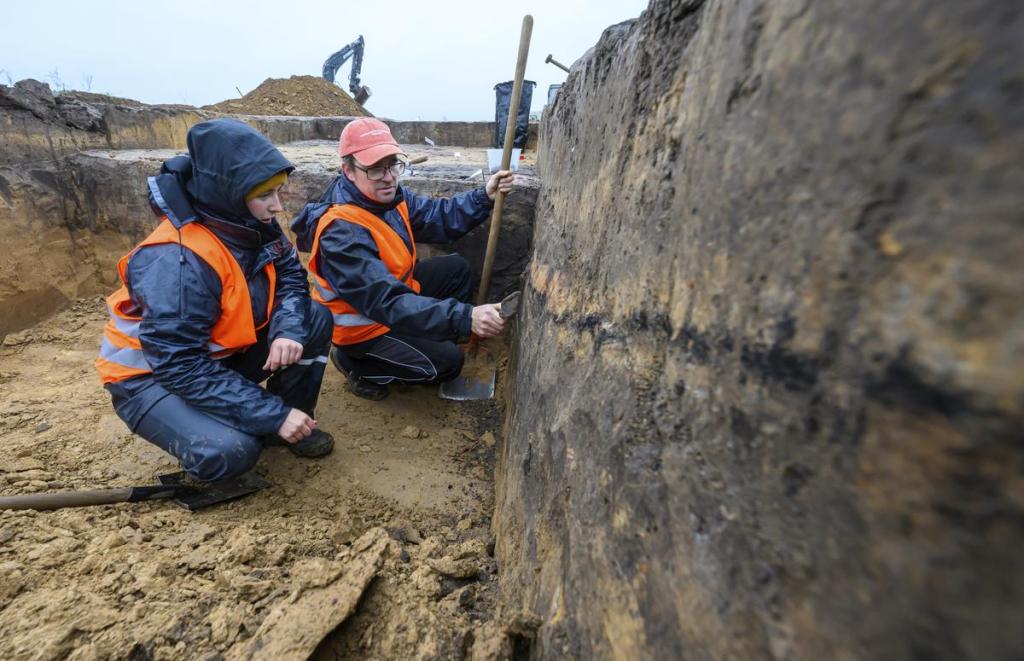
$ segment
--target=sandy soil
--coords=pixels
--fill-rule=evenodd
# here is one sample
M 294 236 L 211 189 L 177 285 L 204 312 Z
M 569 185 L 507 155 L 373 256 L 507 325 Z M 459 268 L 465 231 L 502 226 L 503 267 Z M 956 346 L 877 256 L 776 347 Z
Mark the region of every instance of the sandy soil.
M 494 403 L 454 403 L 439 399 L 434 388 L 398 388 L 383 402 L 368 402 L 347 394 L 340 374 L 328 367 L 317 419 L 337 439 L 335 453 L 321 460 L 299 460 L 282 448 L 267 448 L 256 470 L 275 486 L 237 501 L 192 514 L 166 501 L 59 510 L 54 512 L 0 511 L 0 658 L 232 658 L 246 656 L 254 634 L 284 619 L 324 613 L 323 603 L 333 582 L 365 572 L 376 576 L 355 608 L 361 588 L 345 588 L 356 614 L 318 647 L 316 658 L 463 658 L 488 624 L 494 608 L 495 567 L 488 527 L 493 503 L 492 466 L 500 415 Z M 114 414 L 92 368 L 105 315 L 101 297 L 84 300 L 36 327 L 8 336 L 0 348 L 0 491 L 7 494 L 149 484 L 157 474 L 178 470 L 168 455 L 131 434 Z M 274 635 L 287 636 L 287 627 L 279 627 Z M 505 347 L 496 346 L 499 364 Z

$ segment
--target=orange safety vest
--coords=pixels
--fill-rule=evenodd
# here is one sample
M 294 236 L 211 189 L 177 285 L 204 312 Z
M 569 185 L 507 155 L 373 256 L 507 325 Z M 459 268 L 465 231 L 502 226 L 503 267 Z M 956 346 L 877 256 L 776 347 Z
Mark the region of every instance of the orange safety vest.
M 392 275 L 417 293 L 420 293 L 420 283 L 413 278 L 413 271 L 416 261 L 416 250 L 414 240 L 411 252 L 401 237 L 384 220 L 355 204 L 333 205 L 319 220 L 312 245 L 309 268 L 314 277 L 313 298 L 330 309 L 334 319 L 334 327 L 332 340 L 335 345 L 346 345 L 364 342 L 387 333 L 390 328 L 368 318 L 338 296 L 329 283 L 321 274 L 319 266 L 319 242 L 322 234 L 334 221 L 341 220 L 363 227 L 368 230 L 376 243 L 380 257 Z M 402 218 L 411 241 L 413 236 L 409 220 L 407 204 L 403 201 L 396 208 Z
M 143 354 L 139 334 L 142 318 L 128 313 L 134 306 L 130 298 L 126 276 L 129 259 L 142 247 L 170 243 L 179 243 L 190 249 L 217 272 L 222 285 L 221 314 L 211 330 L 208 346 L 213 359 L 221 359 L 255 344 L 257 331 L 268 323 L 274 300 L 276 281 L 276 271 L 272 261 L 264 269 L 269 280 L 267 319 L 259 328 L 255 326 L 251 300 L 246 279 L 240 265 L 230 251 L 211 230 L 198 223 L 189 223 L 177 230 L 165 216 L 156 229 L 134 249 L 119 261 L 118 268 L 122 286 L 106 299 L 111 318 L 105 328 L 99 357 L 94 362 L 103 384 L 115 382 L 153 372 Z

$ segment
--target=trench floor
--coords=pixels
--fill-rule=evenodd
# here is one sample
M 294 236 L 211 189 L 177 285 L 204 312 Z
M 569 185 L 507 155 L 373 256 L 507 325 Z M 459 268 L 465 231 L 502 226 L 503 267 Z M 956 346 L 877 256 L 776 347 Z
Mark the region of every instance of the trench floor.
M 320 461 L 295 458 L 283 448 L 267 448 L 256 470 L 274 486 L 237 501 L 192 514 L 167 501 L 74 508 L 50 512 L 0 511 L 0 658 L 183 658 L 214 659 L 235 657 L 275 609 L 301 609 L 303 592 L 315 591 L 345 568 L 361 535 L 379 526 L 388 533 L 383 562 L 350 618 L 319 644 L 315 658 L 463 658 L 478 631 L 493 618 L 497 575 L 489 529 L 493 505 L 493 448 L 501 441 L 497 403 L 447 403 L 428 387 L 397 388 L 382 402 L 363 401 L 347 393 L 341 375 L 328 366 L 318 409 L 319 426 L 335 435 L 336 451 Z M 152 484 L 156 475 L 178 470 L 171 457 L 131 434 L 114 413 L 92 367 L 106 315 L 102 297 L 83 299 L 33 328 L 8 336 L 0 348 L 0 495 Z M 497 345 L 497 364 L 503 370 L 507 347 Z

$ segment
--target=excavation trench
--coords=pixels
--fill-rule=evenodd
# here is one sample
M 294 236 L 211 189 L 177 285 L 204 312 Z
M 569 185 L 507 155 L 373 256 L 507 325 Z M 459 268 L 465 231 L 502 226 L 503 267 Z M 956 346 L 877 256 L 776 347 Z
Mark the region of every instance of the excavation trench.
M 0 516 L 0 647 L 5 656 L 229 657 L 329 633 L 318 655 L 381 658 L 564 658 L 1019 659 L 1024 649 L 1024 441 L 1024 234 L 1021 230 L 1024 136 L 1021 114 L 1024 13 L 1004 1 L 654 0 L 638 19 L 609 27 L 576 63 L 541 121 L 534 176 L 510 199 L 493 296 L 522 286 L 522 305 L 502 354 L 498 404 L 473 408 L 443 403 L 425 388 L 397 392 L 377 406 L 347 396 L 333 371 L 325 381 L 320 417 L 340 446 L 326 461 L 306 464 L 270 448 L 259 466 L 276 488 L 196 517 L 155 505 Z M 0 414 L 3 493 L 143 482 L 172 467 L 160 453 L 126 433 L 90 369 L 104 316 L 98 295 L 112 288 L 114 263 L 153 223 L 140 184 L 168 151 L 182 148 L 185 128 L 209 113 L 178 108 L 88 107 L 0 88 L 0 228 L 8 239 L 0 266 Z M 469 186 L 494 125 L 393 124 L 410 153 L 432 157 L 407 185 L 443 196 Z M 300 165 L 289 210 L 320 190 L 333 173 L 333 145 L 344 118 L 248 118 Z M 478 264 L 485 234 L 480 229 L 454 248 Z
M 256 469 L 273 488 L 193 515 L 165 501 L 43 512 L 0 512 L 0 648 L 5 656 L 155 658 L 243 658 L 255 652 L 267 658 L 312 653 L 318 658 L 461 658 L 503 630 L 489 631 L 496 607 L 497 569 L 490 526 L 494 499 L 494 454 L 500 443 L 508 344 L 507 337 L 489 343 L 499 374 L 498 401 L 455 403 L 439 399 L 436 387 L 396 387 L 383 402 L 369 402 L 348 394 L 340 374 L 328 367 L 317 411 L 319 425 L 335 435 L 335 452 L 320 461 L 299 460 L 280 448 L 266 448 Z M 11 494 L 147 484 L 178 467 L 169 456 L 130 433 L 116 417 L 92 367 L 106 315 L 103 294 L 114 287 L 115 261 L 156 225 L 145 196 L 145 177 L 177 151 L 168 148 L 44 151 L 29 163 L 8 162 L 0 170 L 5 205 L 0 217 L 9 235 L 20 237 L 6 258 L 0 290 L 6 332 L 0 351 L 0 493 Z M 422 195 L 447 196 L 481 185 L 486 158 L 482 147 L 408 145 L 406 152 L 429 159 L 406 176 L 402 184 Z M 517 287 L 529 253 L 537 182 L 529 159 L 523 163 L 521 188 L 509 197 L 492 289 L 495 299 Z M 296 167 L 283 203 L 292 214 L 326 186 L 337 170 L 336 139 L 316 139 L 278 144 Z M 480 271 L 488 228 L 482 227 L 450 247 L 422 246 L 420 256 L 459 251 Z M 465 130 L 431 124 L 435 137 Z

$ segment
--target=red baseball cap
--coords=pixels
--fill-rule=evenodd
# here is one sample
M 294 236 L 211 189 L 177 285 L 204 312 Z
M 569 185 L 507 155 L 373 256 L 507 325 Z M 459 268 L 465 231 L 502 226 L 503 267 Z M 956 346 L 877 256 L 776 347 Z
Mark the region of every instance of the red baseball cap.
M 387 124 L 378 119 L 372 118 L 363 118 L 352 121 L 345 126 L 341 134 L 339 144 L 339 153 L 341 157 L 353 155 L 362 166 L 369 166 L 388 156 L 396 154 L 404 154 L 398 144 L 393 137 Z

